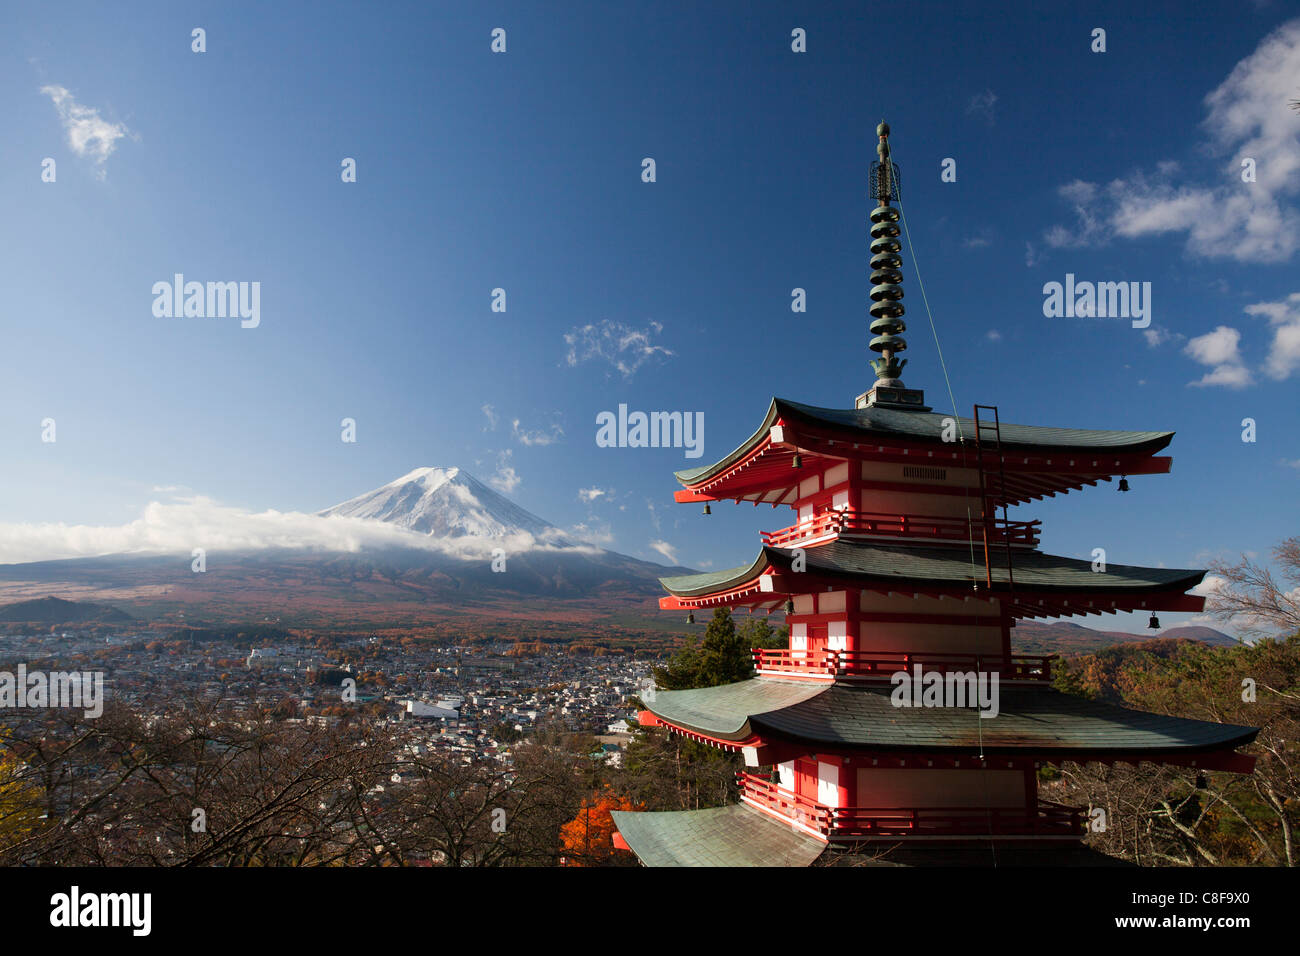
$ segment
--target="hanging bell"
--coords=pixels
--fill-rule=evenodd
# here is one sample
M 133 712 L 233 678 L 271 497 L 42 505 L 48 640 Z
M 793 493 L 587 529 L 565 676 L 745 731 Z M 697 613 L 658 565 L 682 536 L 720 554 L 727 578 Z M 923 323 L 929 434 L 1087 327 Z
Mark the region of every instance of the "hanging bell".
M 1128 483 L 1126 477 L 1122 477 L 1118 485 L 1118 492 L 1127 492 L 1131 490 Z
M 800 469 L 803 467 L 802 460 L 800 453 L 796 452 L 793 457 L 792 465 L 794 469 Z
M 1148 629 L 1160 629 L 1160 624 L 1156 614 L 1152 611 L 1148 625 Z
M 709 503 L 706 502 L 704 505 L 702 514 L 706 516 L 711 515 L 711 509 Z
M 795 606 L 792 598 L 786 600 L 785 607 L 785 612 L 788 616 L 795 612 Z
M 694 624 L 695 620 L 693 612 L 688 612 L 688 617 L 687 615 L 686 623 L 690 624 Z

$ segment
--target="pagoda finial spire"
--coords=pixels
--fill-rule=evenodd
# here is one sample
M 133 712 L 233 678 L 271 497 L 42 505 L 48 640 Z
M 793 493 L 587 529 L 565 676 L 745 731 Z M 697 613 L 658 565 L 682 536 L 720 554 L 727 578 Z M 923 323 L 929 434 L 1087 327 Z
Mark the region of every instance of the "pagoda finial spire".
M 898 357 L 908 346 L 902 334 L 905 330 L 901 264 L 900 209 L 891 204 L 899 200 L 899 169 L 892 161 L 889 142 L 890 126 L 882 120 L 876 129 L 878 160 L 870 163 L 869 188 L 877 204 L 870 214 L 871 290 L 869 349 L 881 355 L 870 363 L 877 376 L 872 389 L 857 398 L 857 408 L 883 406 L 888 407 L 925 409 L 923 392 L 906 388 L 900 377 L 907 360 Z
M 902 281 L 899 234 L 899 210 L 890 203 L 898 198 L 897 168 L 891 160 L 889 144 L 890 127 L 882 120 L 876 130 L 879 141 L 877 147 L 878 161 L 872 164 L 871 183 L 878 205 L 871 213 L 871 282 L 870 331 L 873 335 L 868 347 L 882 356 L 870 362 L 877 375 L 876 385 L 902 388 L 901 372 L 907 360 L 898 358 L 898 354 L 906 349 L 907 343 L 900 333 L 905 331 Z

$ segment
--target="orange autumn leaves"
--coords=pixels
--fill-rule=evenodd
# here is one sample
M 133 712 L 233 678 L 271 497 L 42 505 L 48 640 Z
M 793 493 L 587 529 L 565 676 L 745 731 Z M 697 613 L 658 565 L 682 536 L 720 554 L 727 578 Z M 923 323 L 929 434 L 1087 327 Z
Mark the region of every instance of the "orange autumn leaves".
M 560 839 L 564 854 L 564 864 L 570 866 L 598 866 L 627 864 L 630 854 L 615 849 L 613 839 L 616 830 L 610 811 L 641 811 L 643 806 L 606 788 L 604 792 L 584 800 L 576 816 L 560 828 Z

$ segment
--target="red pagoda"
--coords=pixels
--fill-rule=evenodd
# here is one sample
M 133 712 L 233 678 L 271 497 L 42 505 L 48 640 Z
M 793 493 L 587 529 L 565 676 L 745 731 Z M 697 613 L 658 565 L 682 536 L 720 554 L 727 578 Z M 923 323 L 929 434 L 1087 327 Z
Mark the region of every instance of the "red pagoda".
M 1010 630 L 1019 619 L 1137 611 L 1158 611 L 1201 611 L 1205 599 L 1184 593 L 1201 581 L 1205 571 L 1095 564 L 1039 551 L 1039 520 L 1008 520 L 1006 508 L 1118 478 L 1169 472 L 1172 432 L 1103 431 L 1002 424 L 994 407 L 976 405 L 971 419 L 935 413 L 901 380 L 904 322 L 897 168 L 890 159 L 888 126 L 882 122 L 871 177 L 871 348 L 877 380 L 851 409 L 824 409 L 775 398 L 754 435 L 713 465 L 679 472 L 678 502 L 748 501 L 792 508 L 794 524 L 762 534 L 763 548 L 752 562 L 730 570 L 665 579 L 661 608 L 693 614 L 721 607 L 786 613 L 789 648 L 754 651 L 756 677 L 735 684 L 649 694 L 639 721 L 744 756 L 739 804 L 695 811 L 615 813 L 616 843 L 648 865 L 810 865 L 829 846 L 873 844 L 947 863 L 965 846 L 1009 857 L 1017 848 L 1047 848 L 1059 857 L 1079 848 L 1089 823 L 1086 810 L 1039 799 L 1036 768 L 1048 763 L 1092 761 L 1167 764 L 1250 774 L 1255 758 L 1234 751 L 1253 740 L 1258 729 L 1144 713 L 1060 693 L 1051 686 L 1053 657 L 1011 654 Z M 993 692 L 995 708 L 977 697 L 977 686 Z M 934 692 L 899 693 L 909 681 Z

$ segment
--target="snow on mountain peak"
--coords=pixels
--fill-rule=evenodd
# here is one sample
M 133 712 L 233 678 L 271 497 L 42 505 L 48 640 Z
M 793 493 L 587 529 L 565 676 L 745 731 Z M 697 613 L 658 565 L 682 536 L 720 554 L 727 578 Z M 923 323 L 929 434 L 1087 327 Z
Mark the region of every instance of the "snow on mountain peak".
M 565 544 L 555 527 L 521 508 L 458 467 L 420 467 L 374 490 L 319 512 L 321 516 L 338 516 L 379 520 L 434 537 L 475 537 L 500 538 L 525 533 L 549 544 Z

